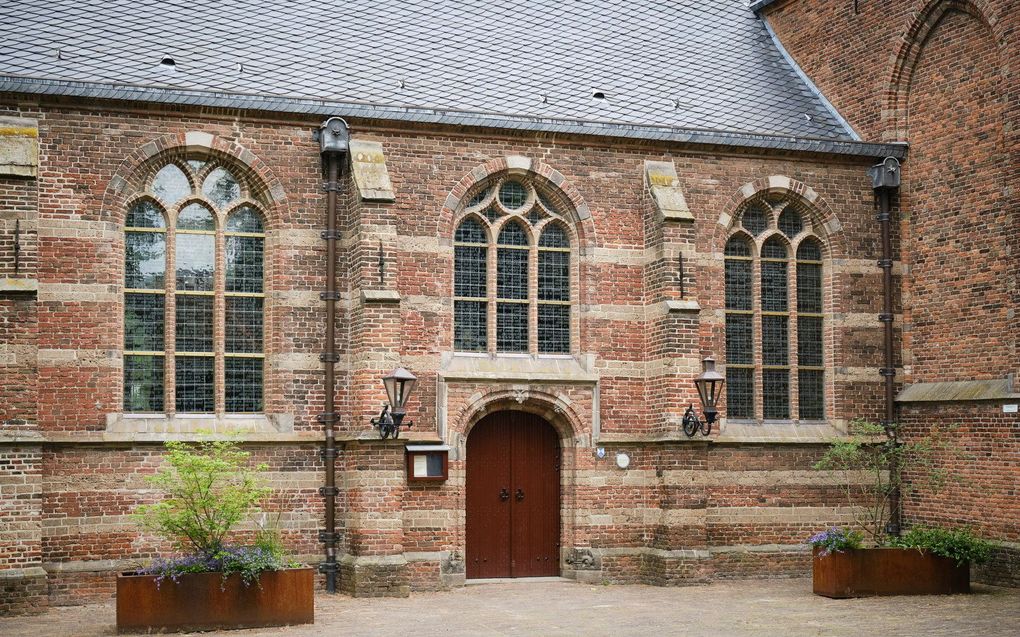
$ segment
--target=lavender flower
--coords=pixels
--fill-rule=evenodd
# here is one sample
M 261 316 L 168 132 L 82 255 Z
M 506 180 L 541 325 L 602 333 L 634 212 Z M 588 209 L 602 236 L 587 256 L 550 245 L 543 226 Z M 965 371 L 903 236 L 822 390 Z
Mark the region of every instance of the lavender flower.
M 179 583 L 180 575 L 188 573 L 221 572 L 225 579 L 229 574 L 238 573 L 246 586 L 258 582 L 259 574 L 264 571 L 278 570 L 285 567 L 281 560 L 281 556 L 257 546 L 236 546 L 223 548 L 210 555 L 201 554 L 195 555 L 188 555 L 166 559 L 157 558 L 148 567 L 139 570 L 137 574 L 154 575 L 157 588 L 168 578 L 175 583 Z
M 843 552 L 849 549 L 858 549 L 862 547 L 863 535 L 860 531 L 853 531 L 847 532 L 838 527 L 833 527 L 812 536 L 805 542 L 815 547 L 822 547 L 821 556 L 826 556 L 833 552 Z

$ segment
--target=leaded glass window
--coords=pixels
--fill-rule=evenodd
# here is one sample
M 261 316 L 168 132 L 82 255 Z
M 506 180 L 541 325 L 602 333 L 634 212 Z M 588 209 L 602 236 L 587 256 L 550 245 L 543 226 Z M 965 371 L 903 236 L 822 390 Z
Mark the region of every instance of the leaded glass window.
M 519 222 L 512 220 L 503 226 L 498 238 L 497 267 L 497 350 L 503 352 L 528 352 L 528 309 L 528 280 L 529 240 L 527 234 Z
M 264 290 L 264 247 L 265 237 L 262 216 L 252 206 L 243 206 L 230 213 L 225 222 L 225 336 L 224 359 L 225 410 L 229 413 L 263 411 L 264 344 L 263 323 L 265 297 Z
M 467 214 L 457 227 L 454 238 L 454 348 L 459 351 L 558 354 L 570 354 L 571 332 L 571 248 L 568 230 L 558 218 L 560 214 L 531 181 L 510 178 L 482 186 L 474 195 L 467 198 Z
M 488 292 L 487 275 L 488 235 L 480 222 L 476 218 L 470 217 L 462 222 L 455 235 L 455 279 L 454 302 L 455 348 L 462 351 L 485 351 L 487 347 L 487 312 Z
M 538 241 L 538 342 L 539 351 L 545 353 L 569 353 L 570 314 L 570 282 L 569 269 L 570 251 L 569 240 L 563 228 L 558 224 L 547 224 Z
M 761 251 L 761 318 L 763 381 L 763 402 L 764 418 L 768 420 L 790 419 L 789 382 L 789 360 L 788 253 L 784 240 L 774 235 L 763 244 Z
M 175 314 L 176 332 L 175 347 L 176 387 L 176 411 L 184 413 L 206 413 L 215 411 L 213 326 L 216 223 L 212 211 L 201 203 L 191 203 L 180 210 L 177 217 L 175 250 L 176 273 Z
M 785 235 L 790 238 L 796 237 L 801 231 L 803 227 L 800 214 L 793 208 L 788 206 L 779 214 L 778 225 L 781 232 Z
M 754 375 L 753 326 L 752 246 L 748 238 L 738 235 L 729 240 L 725 249 L 725 262 L 726 362 L 727 413 L 730 418 L 745 419 L 754 417 L 754 402 L 753 379 Z
M 142 413 L 164 411 L 165 338 L 164 334 L 166 295 L 166 224 L 163 211 L 154 201 L 143 199 L 133 204 L 127 212 L 125 226 L 125 256 L 124 403 L 126 411 Z
M 761 205 L 752 205 L 746 209 L 741 218 L 741 222 L 743 226 L 751 235 L 756 237 L 764 232 L 768 225 L 766 212 Z
M 749 234 L 738 232 L 729 239 L 724 250 L 727 416 L 734 419 L 789 420 L 820 420 L 825 418 L 824 393 L 822 243 L 813 236 L 803 237 L 795 251 L 789 242 L 811 229 L 800 213 L 786 201 L 774 202 L 759 201 L 747 206 L 740 217 L 740 227 Z
M 798 394 L 800 419 L 819 420 L 824 418 L 824 368 L 823 347 L 822 252 L 820 243 L 815 238 L 808 238 L 801 243 L 797 251 L 797 307 L 798 311 L 797 326 L 798 375 L 799 381 Z
M 527 199 L 527 191 L 523 185 L 519 182 L 514 180 L 507 180 L 501 185 L 499 193 L 499 198 L 503 206 L 511 210 L 515 210 L 521 208 L 525 203 Z
M 263 410 L 264 308 L 264 254 L 265 232 L 263 217 L 247 185 L 226 168 L 204 158 L 191 158 L 162 165 L 143 186 L 144 193 L 128 207 L 125 223 L 124 326 L 124 411 L 148 414 L 169 411 L 181 413 L 258 412 Z M 173 329 L 166 330 L 167 312 L 173 316 Z M 216 338 L 216 324 L 224 325 L 223 337 Z

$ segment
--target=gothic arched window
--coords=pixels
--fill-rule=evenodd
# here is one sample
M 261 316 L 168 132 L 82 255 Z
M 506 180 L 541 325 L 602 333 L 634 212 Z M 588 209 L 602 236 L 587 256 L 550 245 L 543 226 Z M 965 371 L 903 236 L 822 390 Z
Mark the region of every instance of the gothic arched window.
M 756 202 L 747 205 L 740 213 L 740 228 L 728 241 L 724 249 L 727 416 L 737 420 L 820 420 L 825 418 L 824 387 L 822 245 L 818 238 L 810 235 L 800 212 L 786 201 L 776 203 Z
M 471 198 L 454 237 L 454 348 L 459 351 L 556 354 L 569 354 L 571 346 L 571 249 L 569 235 L 551 195 L 544 194 L 527 181 L 511 177 L 482 188 Z
M 227 169 L 201 157 L 170 163 L 160 168 L 128 207 L 125 226 L 125 292 L 124 411 L 138 413 L 174 411 L 180 413 L 251 413 L 263 411 L 264 359 L 264 217 L 248 188 Z

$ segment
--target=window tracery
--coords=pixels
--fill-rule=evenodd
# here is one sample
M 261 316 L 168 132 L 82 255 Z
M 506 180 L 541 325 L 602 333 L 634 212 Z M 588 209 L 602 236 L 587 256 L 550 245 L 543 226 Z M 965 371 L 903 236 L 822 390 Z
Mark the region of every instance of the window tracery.
M 454 348 L 459 351 L 556 354 L 569 354 L 571 346 L 571 241 L 553 195 L 540 192 L 529 180 L 508 176 L 496 183 L 483 186 L 469 198 L 454 237 Z
M 811 223 L 787 200 L 756 200 L 746 205 L 740 213 L 739 228 L 731 235 L 724 249 L 727 416 L 737 420 L 820 420 L 825 418 L 823 339 L 823 249 L 821 241 L 811 233 Z
M 158 413 L 172 410 L 178 413 L 255 413 L 263 410 L 264 361 L 264 218 L 257 201 L 251 198 L 250 190 L 228 168 L 206 158 L 190 158 L 184 161 L 171 161 L 162 166 L 129 205 L 125 221 L 124 340 L 124 411 L 132 413 Z

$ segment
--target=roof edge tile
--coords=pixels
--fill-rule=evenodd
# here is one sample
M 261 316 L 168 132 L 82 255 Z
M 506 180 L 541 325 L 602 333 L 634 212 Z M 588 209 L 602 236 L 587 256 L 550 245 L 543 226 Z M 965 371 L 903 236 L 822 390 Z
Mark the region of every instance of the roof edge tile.
M 780 0 L 750 0 L 748 4 L 749 9 L 754 12 L 757 13 L 763 9 Z
M 475 112 L 392 107 L 346 102 L 261 95 L 173 89 L 32 78 L 0 75 L 0 93 L 18 93 L 236 109 L 286 113 L 349 117 L 460 126 L 483 127 L 671 142 L 688 144 L 817 153 L 856 157 L 882 158 L 888 156 L 904 159 L 907 153 L 907 143 L 874 143 L 858 141 L 748 133 L 744 132 L 653 126 L 583 120 L 538 118 Z

